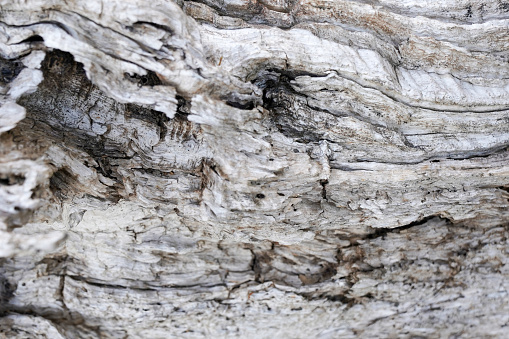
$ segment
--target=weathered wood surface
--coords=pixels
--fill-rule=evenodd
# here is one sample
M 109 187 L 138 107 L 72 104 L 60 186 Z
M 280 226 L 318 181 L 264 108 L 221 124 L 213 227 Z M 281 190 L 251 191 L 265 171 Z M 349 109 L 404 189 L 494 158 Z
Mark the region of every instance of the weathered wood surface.
M 187 1 L 109 0 L 1 0 L 0 5 L 0 310 L 0 338 L 200 338 L 204 337 L 283 338 L 506 338 L 509 334 L 509 226 L 509 3 L 497 0 L 416 1 L 218 0 Z

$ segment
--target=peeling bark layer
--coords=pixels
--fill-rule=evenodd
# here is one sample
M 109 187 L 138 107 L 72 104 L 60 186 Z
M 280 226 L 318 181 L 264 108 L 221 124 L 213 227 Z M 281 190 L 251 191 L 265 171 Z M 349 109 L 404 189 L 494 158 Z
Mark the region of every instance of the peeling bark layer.
M 311 338 L 401 337 L 454 338 L 507 337 L 509 318 L 508 294 L 509 146 L 509 4 L 497 0 L 415 1 L 296 1 L 292 0 L 184 1 L 8 0 L 0 4 L 0 336 L 63 338 L 273 337 Z

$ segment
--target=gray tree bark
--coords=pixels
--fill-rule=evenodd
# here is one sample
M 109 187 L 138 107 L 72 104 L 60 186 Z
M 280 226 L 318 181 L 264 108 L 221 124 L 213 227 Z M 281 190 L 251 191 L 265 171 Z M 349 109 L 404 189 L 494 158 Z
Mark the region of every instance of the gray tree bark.
M 357 0 L 199 0 L 195 1 L 145 0 L 0 0 L 0 337 L 11 338 L 359 338 L 506 338 L 509 334 L 509 236 L 509 4 L 501 0 Z

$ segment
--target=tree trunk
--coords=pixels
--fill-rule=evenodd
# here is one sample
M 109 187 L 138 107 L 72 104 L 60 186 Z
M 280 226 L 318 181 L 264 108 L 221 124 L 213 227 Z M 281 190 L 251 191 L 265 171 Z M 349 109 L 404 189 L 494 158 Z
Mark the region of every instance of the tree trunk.
M 0 338 L 222 338 L 375 338 L 506 338 L 509 334 L 509 208 L 509 4 L 499 0 L 440 0 L 436 1 L 348 0 L 176 0 L 0 0 Z

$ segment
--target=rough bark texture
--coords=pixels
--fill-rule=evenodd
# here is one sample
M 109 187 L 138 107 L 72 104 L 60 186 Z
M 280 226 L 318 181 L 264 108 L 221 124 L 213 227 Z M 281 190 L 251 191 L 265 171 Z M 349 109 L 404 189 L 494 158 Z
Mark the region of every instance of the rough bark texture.
M 509 3 L 501 0 L 333 0 L 179 0 L 1 0 L 0 5 L 0 311 L 0 338 L 200 338 L 204 337 L 285 338 L 506 338 L 509 334 L 509 207 Z

